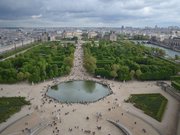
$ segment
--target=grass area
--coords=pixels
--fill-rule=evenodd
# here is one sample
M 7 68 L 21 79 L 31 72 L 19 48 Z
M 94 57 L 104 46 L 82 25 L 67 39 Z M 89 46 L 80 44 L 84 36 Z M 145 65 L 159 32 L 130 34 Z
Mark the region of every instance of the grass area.
M 162 119 L 162 117 L 166 108 L 166 106 L 168 102 L 168 101 L 165 97 L 158 93 L 156 94 L 132 94 L 127 101 L 128 102 L 133 103 L 134 106 L 144 111 L 144 113 L 150 116 L 159 121 L 163 120 Z
M 30 102 L 25 100 L 25 97 L 1 97 L 0 100 L 0 123 L 7 121 L 5 120 L 7 119 L 12 115 L 20 111 L 22 106 L 26 105 L 30 105 Z

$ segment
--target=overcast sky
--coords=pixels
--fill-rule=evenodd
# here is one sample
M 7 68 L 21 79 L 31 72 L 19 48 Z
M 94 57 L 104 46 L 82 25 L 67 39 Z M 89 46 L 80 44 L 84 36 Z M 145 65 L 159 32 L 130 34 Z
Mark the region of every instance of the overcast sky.
M 62 26 L 60 27 L 68 26 L 66 27 L 73 26 L 83 27 L 85 26 L 89 27 L 93 26 L 96 27 L 109 26 L 113 27 L 130 26 L 136 27 L 153 26 L 157 25 L 160 26 L 180 26 L 180 0 L 0 0 L 0 26 L 8 26 L 37 27 L 41 26 L 44 27 L 51 26 L 49 27 Z

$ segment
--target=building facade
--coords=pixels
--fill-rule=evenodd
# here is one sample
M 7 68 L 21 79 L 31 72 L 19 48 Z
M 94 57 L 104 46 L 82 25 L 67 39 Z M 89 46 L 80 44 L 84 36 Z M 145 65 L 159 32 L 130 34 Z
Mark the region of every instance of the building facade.
M 176 50 L 180 51 L 180 37 L 175 37 L 171 39 L 166 39 L 162 42 L 170 48 L 174 50 Z
M 113 31 L 110 35 L 109 40 L 112 41 L 117 41 L 117 36 Z

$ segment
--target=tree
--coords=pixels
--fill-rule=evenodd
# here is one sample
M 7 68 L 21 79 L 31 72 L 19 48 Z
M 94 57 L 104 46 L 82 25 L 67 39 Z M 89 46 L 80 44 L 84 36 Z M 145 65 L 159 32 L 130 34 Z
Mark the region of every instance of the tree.
M 52 65 L 52 70 L 54 71 L 54 75 L 55 77 L 59 75 L 58 72 L 58 68 L 57 64 L 53 64 L 55 65 Z
M 175 58 L 176 61 L 177 59 L 178 61 L 179 57 L 176 53 Z
M 96 65 L 96 58 L 95 58 L 92 56 L 86 56 L 84 62 L 85 68 L 86 68 L 88 72 L 93 73 L 95 73 Z
M 166 55 L 165 50 L 159 49 L 158 48 L 157 54 L 158 56 L 163 57 Z
M 29 82 L 39 83 L 37 82 L 41 81 L 40 72 L 40 71 L 39 67 L 33 67 L 32 71 L 33 69 L 33 71 L 30 76 L 29 78 Z
M 111 71 L 110 74 L 110 76 L 114 78 L 118 76 L 119 75 L 115 72 L 117 71 Z
M 138 79 L 142 74 L 141 70 L 139 69 L 135 71 L 137 72 L 135 74 Z
M 66 66 L 65 71 L 66 74 L 70 73 L 71 69 L 69 66 Z
M 155 56 L 164 57 L 166 54 L 164 50 L 157 48 L 152 48 L 152 51 Z
M 12 66 L 12 62 L 9 60 L 5 60 L 7 61 L 3 61 L 0 63 L 0 67 L 4 68 L 5 69 L 13 67 Z
M 24 80 L 25 78 L 25 76 L 23 72 L 19 72 L 17 75 L 17 80 L 20 81 Z
M 133 60 L 126 60 L 125 62 L 131 70 L 136 70 L 140 68 L 140 67 L 137 63 L 132 61 Z
M 95 73 L 95 75 L 100 75 L 101 77 L 105 77 L 110 78 L 112 76 L 109 75 L 109 71 L 108 71 L 103 68 L 96 68 Z
M 73 58 L 69 57 L 66 57 L 64 60 L 64 64 L 69 66 L 72 67 L 73 65 Z
M 24 75 L 24 80 L 28 79 L 30 77 L 30 73 L 29 72 L 25 72 Z
M 120 69 L 118 71 L 118 79 L 122 81 L 126 80 L 130 80 L 131 78 L 129 71 L 129 68 L 126 66 L 120 66 Z
M 135 74 L 135 71 L 133 70 L 131 70 L 130 74 L 131 78 L 133 78 Z
M 112 66 L 112 70 L 116 72 L 119 70 L 119 65 L 117 64 L 113 64 Z

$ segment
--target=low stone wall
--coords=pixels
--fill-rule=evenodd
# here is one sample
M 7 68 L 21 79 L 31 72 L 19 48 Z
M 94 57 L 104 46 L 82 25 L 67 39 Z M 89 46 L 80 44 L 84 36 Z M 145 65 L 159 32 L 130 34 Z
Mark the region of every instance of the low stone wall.
M 177 117 L 178 121 L 177 124 L 177 128 L 176 135 L 180 135 L 180 112 L 178 114 L 178 119 Z M 180 109 L 178 110 L 180 111 Z
M 30 115 L 31 114 L 28 114 L 24 115 L 21 117 L 17 119 L 5 127 L 1 129 L 0 130 L 0 135 L 2 133 L 8 128 L 12 125 L 26 117 Z
M 156 83 L 158 87 L 159 85 L 162 89 L 163 90 L 168 93 L 180 102 L 180 93 L 179 93 L 172 87 L 168 84 L 167 83 L 158 81 L 157 83 Z
M 180 112 L 178 115 L 178 119 L 177 128 L 176 135 L 180 135 Z
M 57 81 L 53 82 L 53 85 L 48 85 L 46 89 L 45 94 L 43 96 L 48 98 L 55 102 L 69 104 L 87 104 L 85 105 L 97 102 L 104 99 L 105 98 L 113 94 L 112 88 L 111 88 L 110 84 L 109 84 L 105 81 L 97 79 L 90 78 L 88 79 L 69 79 L 65 81 Z M 96 83 L 98 83 L 107 87 L 109 91 L 109 94 L 105 96 L 100 98 L 97 100 L 93 101 L 89 101 L 75 102 L 69 102 L 71 103 L 67 102 L 62 102 L 54 98 L 47 95 L 47 93 L 50 87 L 54 85 L 59 85 L 57 84 L 69 82 L 71 81 L 92 81 Z

